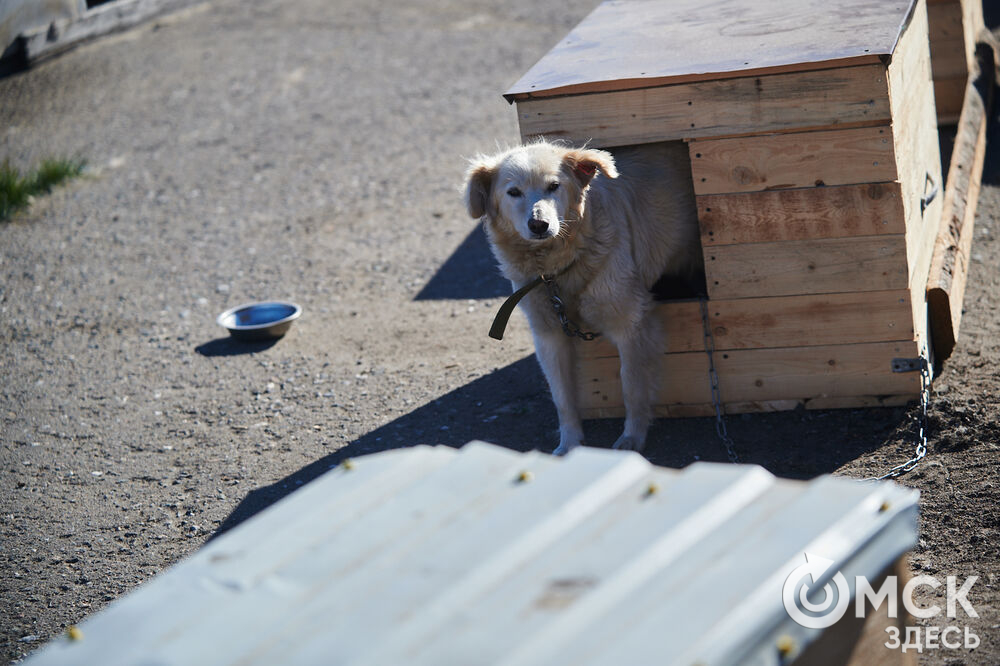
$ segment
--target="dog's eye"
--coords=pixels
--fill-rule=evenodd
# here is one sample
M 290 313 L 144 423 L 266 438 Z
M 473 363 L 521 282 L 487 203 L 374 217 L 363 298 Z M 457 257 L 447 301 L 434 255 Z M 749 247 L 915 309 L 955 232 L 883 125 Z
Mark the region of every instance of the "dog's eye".
M 549 193 L 554 192 L 559 189 L 561 183 L 557 182 L 553 182 L 548 185 L 547 190 Z
M 513 187 L 507 190 L 508 195 L 515 198 L 518 198 L 522 196 L 522 192 L 519 188 Z

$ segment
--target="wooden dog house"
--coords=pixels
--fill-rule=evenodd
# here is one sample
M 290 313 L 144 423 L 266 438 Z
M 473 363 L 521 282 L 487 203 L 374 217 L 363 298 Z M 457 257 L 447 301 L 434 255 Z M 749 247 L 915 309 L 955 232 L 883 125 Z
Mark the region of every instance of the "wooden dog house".
M 794 3 L 754 0 L 635 0 L 602 4 L 511 88 L 506 97 L 516 105 L 523 140 L 539 136 L 604 147 L 682 140 L 688 143 L 706 268 L 708 324 L 713 336 L 722 399 L 729 412 L 903 404 L 920 393 L 920 372 L 908 372 L 932 355 L 931 328 L 939 357 L 948 354 L 957 334 L 972 221 L 984 149 L 985 113 L 955 104 L 955 81 L 962 79 L 961 96 L 967 100 L 976 71 L 973 39 L 982 20 L 979 2 L 933 2 L 931 14 L 943 27 L 929 26 L 927 0 L 804 0 Z M 690 300 L 659 305 L 668 335 L 658 412 L 668 417 L 713 414 L 701 303 Z M 578 343 L 580 404 L 587 417 L 619 416 L 624 412 L 614 346 L 599 341 Z M 956 157 L 962 185 L 943 187 L 935 94 L 949 122 L 962 109 Z M 943 304 L 928 315 L 928 284 L 942 286 Z

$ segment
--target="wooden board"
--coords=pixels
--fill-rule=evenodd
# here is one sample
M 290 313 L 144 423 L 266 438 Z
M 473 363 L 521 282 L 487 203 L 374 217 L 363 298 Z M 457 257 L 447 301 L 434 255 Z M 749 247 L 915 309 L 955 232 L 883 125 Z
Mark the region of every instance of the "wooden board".
M 962 111 L 967 80 L 974 74 L 977 67 L 974 49 L 984 27 L 981 0 L 928 0 L 929 33 L 937 115 L 939 125 L 958 123 Z
M 910 317 L 908 294 L 904 291 L 880 291 L 821 295 L 789 296 L 764 299 L 740 299 L 709 302 L 709 318 L 716 350 L 817 346 L 884 341 L 913 340 L 913 329 Z
M 891 106 L 893 115 L 893 137 L 906 217 L 906 260 L 912 300 L 913 320 L 918 340 L 926 340 L 927 314 L 925 287 L 941 217 L 944 185 L 942 181 L 939 146 L 927 31 L 927 14 L 924 0 L 917 3 L 910 25 L 901 38 L 888 71 Z M 938 194 L 925 206 L 920 202 L 936 190 Z
M 862 395 L 838 397 L 823 397 L 810 399 L 802 403 L 806 409 L 824 410 L 829 409 L 875 408 L 884 407 L 900 407 L 919 400 L 919 393 L 909 393 L 898 395 Z
M 905 637 L 907 628 L 915 623 L 906 611 L 903 592 L 906 584 L 911 579 L 908 566 L 903 556 L 877 578 L 869 579 L 872 589 L 880 590 L 889 575 L 896 577 L 895 594 L 895 617 L 890 617 L 888 612 L 889 604 L 882 602 L 877 609 L 873 608 L 870 600 L 864 602 L 864 612 L 860 618 L 856 612 L 847 613 L 795 659 L 799 663 L 814 666 L 870 666 L 874 664 L 881 666 L 916 666 L 917 660 L 913 650 L 905 651 L 887 647 L 890 627 L 898 631 L 900 636 Z
M 930 26 L 930 42 L 938 121 L 941 125 L 958 123 L 962 111 L 968 77 L 975 75 L 977 68 L 975 49 L 984 35 L 985 27 L 983 13 L 983 4 L 981 0 L 928 0 L 928 11 Z
M 919 356 L 916 342 L 884 342 L 848 345 L 833 345 L 817 347 L 720 351 L 714 355 L 722 399 L 726 403 L 767 403 L 878 395 L 888 396 L 917 395 L 920 389 L 920 373 L 894 373 L 891 369 L 892 358 L 913 358 Z M 665 354 L 661 361 L 661 387 L 655 403 L 659 405 L 708 405 L 712 403 L 706 353 Z M 612 358 L 580 360 L 577 367 L 579 404 L 586 413 L 593 414 L 596 409 L 609 415 L 622 406 L 618 359 Z
M 727 245 L 705 248 L 707 285 L 710 299 L 718 299 L 906 289 L 910 283 L 907 273 L 905 237 L 901 235 L 879 236 Z
M 628 145 L 661 141 L 796 130 L 883 125 L 890 121 L 886 68 L 878 64 L 821 71 L 799 72 L 756 77 L 708 81 L 643 89 L 518 101 L 517 108 L 521 134 L 524 141 L 539 136 L 598 146 Z
M 903 201 L 907 223 L 907 256 L 911 275 L 928 265 L 940 217 L 943 185 L 930 64 L 930 55 L 927 40 L 927 19 L 925 2 L 921 0 L 917 5 L 910 25 L 902 37 L 889 69 L 890 96 L 893 120 L 893 134 L 899 179 L 902 185 Z M 938 194 L 924 209 L 920 201 L 937 188 Z
M 794 3 L 756 0 L 640 0 L 629 2 L 604 2 L 506 92 L 507 98 L 614 90 L 789 71 L 800 71 L 878 62 L 878 57 L 891 54 L 912 7 L 910 0 L 845 0 L 834 3 L 823 0 L 798 0 Z
M 197 4 L 201 0 L 119 0 L 97 4 L 90 9 L 84 0 L 77 2 L 32 2 L 18 3 L 26 6 L 37 5 L 45 19 L 25 30 L 18 36 L 22 43 L 23 53 L 27 62 L 34 63 L 44 58 L 53 56 L 86 41 L 109 33 L 123 31 L 144 21 Z M 64 15 L 58 8 L 71 7 L 78 4 L 79 8 Z M 0 2 L 0 7 L 13 4 Z
M 697 196 L 697 206 L 703 249 L 726 244 L 903 234 L 906 230 L 904 209 L 900 183 L 873 183 L 858 185 Z
M 934 3 L 928 4 L 929 31 L 930 45 L 932 57 L 932 68 L 935 82 L 947 79 L 967 80 L 969 73 L 969 66 L 966 50 L 962 5 L 958 0 L 952 0 L 948 2 Z M 961 95 L 957 103 L 961 104 Z
M 958 79 L 935 80 L 935 103 L 937 111 L 939 125 L 944 125 L 957 123 L 960 115 L 966 81 Z
M 913 327 L 910 314 L 910 294 L 904 290 L 722 300 L 708 301 L 709 323 L 717 350 L 816 346 L 865 342 L 902 341 L 913 340 Z M 696 301 L 678 301 L 658 304 L 656 311 L 665 332 L 665 353 L 700 352 L 705 348 L 700 304 Z M 608 340 L 600 338 L 593 341 L 578 341 L 575 346 L 578 357 L 584 359 L 616 357 L 618 352 Z
M 927 294 L 932 338 L 936 357 L 940 362 L 949 357 L 958 339 L 972 238 L 974 234 L 974 222 L 986 150 L 987 108 L 991 103 L 990 95 L 984 100 L 975 80 L 969 80 L 949 170 L 949 177 L 944 197 L 943 212 L 928 277 Z M 990 71 L 979 82 L 991 87 Z
M 888 125 L 844 130 L 781 134 L 724 139 L 693 140 L 689 144 L 694 186 L 698 195 L 865 183 L 889 182 L 897 179 L 891 129 Z
M 928 8 L 932 31 L 932 38 L 956 40 L 960 39 L 963 45 L 962 51 L 966 61 L 968 74 L 973 73 L 976 67 L 975 49 L 985 25 L 982 0 L 928 0 Z M 941 22 L 942 26 L 938 28 L 936 22 Z
M 798 399 L 763 401 L 725 402 L 724 409 L 726 414 L 759 413 L 768 413 L 789 411 L 801 408 L 811 410 L 872 408 L 904 406 L 918 399 L 918 394 L 905 394 L 890 396 L 876 396 L 868 395 L 831 398 Z M 655 416 L 659 418 L 698 418 L 715 416 L 714 404 L 704 403 L 702 404 L 660 404 L 654 406 Z M 588 408 L 581 410 L 581 419 L 621 418 L 625 416 L 624 406 Z

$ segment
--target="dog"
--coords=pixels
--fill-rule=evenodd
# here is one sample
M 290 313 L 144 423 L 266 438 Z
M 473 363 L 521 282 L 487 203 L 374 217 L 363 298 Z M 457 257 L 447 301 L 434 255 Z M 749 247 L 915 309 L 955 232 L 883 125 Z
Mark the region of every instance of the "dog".
M 663 328 L 653 313 L 654 299 L 650 288 L 665 274 L 693 282 L 704 272 L 688 151 L 684 144 L 671 142 L 616 149 L 613 153 L 591 148 L 575 148 L 541 140 L 487 156 L 481 155 L 470 161 L 463 192 L 469 215 L 483 221 L 492 250 L 505 277 L 517 291 L 542 276 L 553 284 L 529 290 L 520 302 L 529 322 L 539 362 L 550 388 L 559 419 L 559 443 L 554 453 L 560 456 L 585 442 L 577 406 L 573 330 L 595 331 L 607 337 L 617 348 L 621 362 L 621 381 L 626 414 L 624 429 L 614 448 L 642 451 L 653 415 L 653 404 L 658 388 L 660 358 L 664 350 Z M 568 326 L 564 326 L 549 296 L 554 293 L 562 301 Z

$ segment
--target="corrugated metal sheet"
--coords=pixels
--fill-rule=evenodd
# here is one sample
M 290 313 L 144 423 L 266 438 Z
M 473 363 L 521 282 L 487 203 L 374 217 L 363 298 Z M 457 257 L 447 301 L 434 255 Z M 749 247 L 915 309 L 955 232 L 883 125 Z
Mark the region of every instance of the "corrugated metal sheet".
M 562 459 L 474 442 L 461 449 L 419 447 L 378 453 L 338 467 L 235 529 L 82 624 L 82 641 L 56 640 L 25 664 L 355 664 L 475 664 L 780 663 L 774 640 L 788 634 L 803 646 L 818 634 L 792 623 L 781 603 L 781 585 L 808 552 L 824 556 L 853 583 L 856 573 L 873 578 L 916 542 L 916 493 L 888 483 L 868 484 L 826 476 L 807 483 L 777 479 L 759 467 L 698 463 L 679 471 L 655 468 L 638 454 L 581 447 Z

